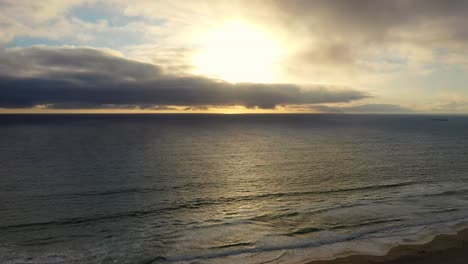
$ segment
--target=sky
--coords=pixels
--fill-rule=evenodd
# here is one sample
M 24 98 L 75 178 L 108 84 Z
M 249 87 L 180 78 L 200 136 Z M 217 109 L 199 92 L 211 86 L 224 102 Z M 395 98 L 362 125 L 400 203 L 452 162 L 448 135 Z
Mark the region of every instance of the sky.
M 468 3 L 461 0 L 287 0 L 189 0 L 185 1 L 163 0 L 44 0 L 40 1 L 18 0 L 0 0 L 0 113 L 112 112 L 151 113 L 309 113 L 468 113 Z

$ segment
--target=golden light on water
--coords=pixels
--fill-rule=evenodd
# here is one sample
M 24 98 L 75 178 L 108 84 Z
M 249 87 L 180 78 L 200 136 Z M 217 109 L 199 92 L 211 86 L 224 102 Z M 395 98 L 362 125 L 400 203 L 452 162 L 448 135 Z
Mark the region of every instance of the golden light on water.
M 274 82 L 278 63 L 281 58 L 281 49 L 278 43 L 266 32 L 246 23 L 240 22 L 231 22 L 225 24 L 218 28 L 210 31 L 201 37 L 201 52 L 195 56 L 194 61 L 197 74 L 218 78 L 232 83 L 247 82 L 256 82 L 267 83 Z

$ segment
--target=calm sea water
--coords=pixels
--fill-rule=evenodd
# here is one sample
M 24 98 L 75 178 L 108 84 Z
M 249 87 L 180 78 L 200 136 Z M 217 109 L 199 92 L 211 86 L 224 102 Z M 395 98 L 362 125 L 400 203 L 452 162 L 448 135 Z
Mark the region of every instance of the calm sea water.
M 448 232 L 456 225 L 468 221 L 468 117 L 454 116 L 447 121 L 434 121 L 432 116 L 346 115 L 0 115 L 0 263 L 300 263 L 307 260 L 329 258 L 354 252 L 381 254 L 395 244 L 416 241 L 439 232 Z

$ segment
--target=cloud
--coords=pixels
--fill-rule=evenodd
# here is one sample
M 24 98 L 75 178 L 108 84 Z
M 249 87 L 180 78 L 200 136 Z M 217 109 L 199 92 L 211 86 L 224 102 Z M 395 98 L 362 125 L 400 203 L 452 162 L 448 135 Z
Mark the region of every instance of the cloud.
M 290 43 L 294 43 L 294 47 L 286 61 L 292 76 L 296 76 L 298 80 L 313 77 L 318 81 L 333 80 L 348 80 L 365 81 L 382 74 L 394 74 L 396 69 L 418 73 L 428 73 L 433 63 L 457 63 L 461 61 L 468 62 L 467 57 L 457 53 L 468 49 L 468 15 L 468 2 L 456 0 L 441 1 L 437 0 L 397 0 L 391 1 L 357 0 L 353 1 L 341 0 L 294 0 L 288 1 L 272 0 L 270 1 L 251 1 L 246 6 L 257 4 L 257 8 L 246 7 L 246 14 L 256 20 L 263 22 L 266 27 L 274 30 Z M 257 16 L 247 10 L 265 10 L 266 15 Z M 456 56 L 457 60 L 447 58 Z M 439 54 L 440 49 L 445 54 Z M 387 72 L 389 65 L 391 70 Z
M 202 107 L 208 106 L 242 105 L 248 107 L 273 108 L 277 105 L 348 102 L 369 97 L 369 95 L 355 90 L 317 85 L 302 87 L 292 84 L 265 84 L 245 83 L 233 84 L 218 80 L 190 75 L 175 75 L 167 74 L 158 65 L 129 60 L 110 50 L 101 50 L 90 48 L 56 48 L 34 47 L 10 49 L 0 53 L 0 108 L 24 108 L 45 105 L 50 108 L 97 108 L 108 105 L 145 107 L 178 106 Z
M 414 110 L 397 105 L 391 104 L 361 104 L 363 105 L 347 106 L 337 106 L 317 105 L 301 106 L 297 106 L 297 108 L 302 109 L 308 108 L 307 109 L 316 111 L 320 112 L 331 113 L 345 113 L 366 114 L 370 113 L 381 114 L 387 114 L 412 113 L 416 112 Z
M 87 46 L 111 48 L 103 57 L 125 57 L 127 62 L 146 62 L 154 78 L 137 77 L 129 73 L 109 74 L 104 67 L 76 66 L 47 64 L 43 67 L 36 67 L 40 62 L 28 66 L 31 55 L 24 49 L 24 59 L 15 52 L 18 58 L 9 57 L 10 62 L 5 62 L 7 55 L 1 55 L 0 72 L 9 79 L 9 86 L 14 81 L 37 80 L 36 84 L 57 81 L 67 85 L 103 87 L 107 85 L 112 89 L 132 87 L 134 93 L 152 85 L 158 89 L 164 81 L 173 84 L 182 81 L 213 89 L 226 91 L 234 87 L 246 87 L 188 75 L 196 71 L 193 58 L 204 51 L 204 36 L 232 21 L 245 24 L 268 34 L 281 50 L 275 75 L 276 80 L 293 84 L 318 83 L 327 85 L 310 87 L 316 100 L 321 90 L 335 101 L 348 99 L 350 90 L 342 87 L 356 87 L 377 97 L 374 102 L 396 102 L 427 111 L 438 111 L 435 106 L 443 104 L 434 91 L 446 93 L 464 91 L 468 67 L 468 15 L 468 2 L 457 0 L 394 0 L 390 1 L 350 0 L 241 0 L 237 1 L 219 0 L 175 1 L 119 0 L 58 0 L 30 1 L 0 0 L 0 47 L 24 47 L 38 44 Z M 279 102 L 293 103 L 299 100 L 315 101 L 304 96 L 304 86 L 280 84 L 296 99 L 266 100 L 256 103 L 239 95 L 226 99 L 227 91 L 220 100 L 199 99 L 177 101 L 177 105 L 187 103 L 198 106 L 204 103 L 227 105 L 233 102 L 248 106 L 272 107 Z M 97 103 L 70 102 L 68 98 L 66 103 L 49 103 L 49 107 L 83 106 L 91 107 Z M 86 68 L 96 70 L 94 77 Z M 464 107 L 450 107 L 460 112 Z M 109 51 L 122 53 L 108 56 Z M 118 103 L 131 107 L 135 104 Z M 151 107 L 146 103 L 138 103 L 142 106 Z M 268 90 L 273 94 L 274 84 Z M 27 105 L 35 103 L 32 99 Z M 124 70 L 119 66 L 116 71 Z M 164 104 L 169 101 L 161 99 Z
M 283 1 L 275 0 L 270 2 L 276 9 L 276 13 L 284 22 L 290 24 L 295 23 L 299 24 L 310 33 L 326 31 L 328 34 L 321 36 L 327 39 L 362 41 L 371 45 L 377 43 L 386 43 L 390 41 L 398 42 L 404 40 L 408 41 L 429 40 L 440 42 L 455 41 L 468 41 L 468 30 L 465 25 L 468 20 L 466 13 L 468 9 L 468 2 L 456 0 L 441 1 L 437 0 L 403 0 L 385 1 L 363 0 L 348 1 L 344 0 L 318 0 L 314 1 L 300 0 Z M 429 29 L 429 26 L 432 30 L 431 34 L 421 30 Z
M 424 110 L 439 113 L 468 113 L 468 96 L 463 93 L 458 93 L 444 93 L 439 95 L 438 101 L 426 104 Z

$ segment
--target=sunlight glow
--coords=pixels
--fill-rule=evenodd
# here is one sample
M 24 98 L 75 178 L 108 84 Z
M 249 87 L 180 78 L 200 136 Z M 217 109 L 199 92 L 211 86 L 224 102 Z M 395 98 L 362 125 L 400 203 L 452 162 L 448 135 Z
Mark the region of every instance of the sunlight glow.
M 201 49 L 200 53 L 195 56 L 194 63 L 196 68 L 195 73 L 235 83 L 242 82 L 260 82 L 267 83 L 275 81 L 275 75 L 277 66 L 281 57 L 281 49 L 269 34 L 259 29 L 245 23 L 237 22 L 230 22 L 208 33 L 202 37 Z

